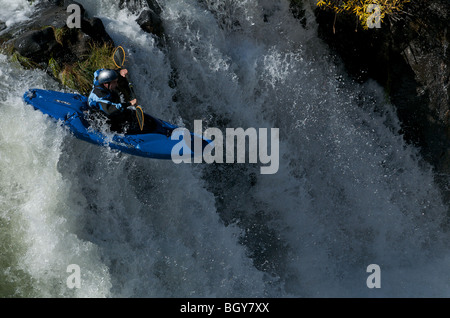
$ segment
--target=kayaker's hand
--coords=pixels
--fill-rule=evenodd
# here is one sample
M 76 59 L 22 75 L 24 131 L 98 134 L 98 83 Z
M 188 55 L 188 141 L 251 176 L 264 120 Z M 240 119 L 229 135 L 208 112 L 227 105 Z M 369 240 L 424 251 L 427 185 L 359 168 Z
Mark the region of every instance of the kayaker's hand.
M 127 69 L 122 69 L 120 70 L 120 74 L 122 77 L 126 77 L 127 73 L 128 73 Z
M 132 106 L 136 106 L 137 104 L 137 99 L 134 99 L 130 101 L 130 103 Z

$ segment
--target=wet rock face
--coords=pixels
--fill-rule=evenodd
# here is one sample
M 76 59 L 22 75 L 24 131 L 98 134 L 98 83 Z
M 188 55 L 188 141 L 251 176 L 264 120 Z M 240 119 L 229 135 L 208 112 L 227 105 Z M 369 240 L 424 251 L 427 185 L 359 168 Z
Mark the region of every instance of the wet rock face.
M 25 57 L 38 64 L 44 63 L 52 57 L 56 59 L 60 63 L 74 62 L 81 54 L 86 54 L 89 50 L 90 44 L 94 43 L 101 44 L 106 43 L 114 46 L 113 41 L 106 31 L 101 20 L 97 18 L 87 18 L 83 6 L 73 1 L 50 1 L 39 3 L 35 12 L 26 23 L 11 29 L 8 35 L 3 35 L 3 40 L 7 45 L 11 45 L 16 52 Z M 67 6 L 71 4 L 77 4 L 80 9 L 80 27 L 69 28 L 66 24 L 71 12 L 67 12 Z M 59 34 L 57 39 L 55 34 Z
M 450 16 L 450 0 L 412 0 L 405 8 L 405 13 L 397 19 L 386 19 L 379 29 L 370 29 L 365 31 L 358 27 L 353 16 L 338 15 L 334 25 L 335 14 L 318 9 L 314 12 L 319 25 L 318 31 L 319 35 L 345 64 L 350 75 L 362 82 L 370 78 L 377 80 L 385 89 L 391 101 L 397 108 L 399 117 L 402 122 L 402 132 L 407 141 L 420 147 L 424 155 L 437 169 L 450 172 L 450 166 L 445 162 L 450 162 L 450 127 L 450 58 L 448 46 L 450 42 L 449 26 Z M 333 33 L 333 23 L 335 28 Z
M 122 8 L 126 7 L 131 11 L 135 13 L 145 8 L 147 8 L 159 15 L 161 14 L 162 10 L 157 1 L 153 0 L 119 0 L 119 7 Z
M 14 41 L 14 47 L 17 52 L 23 56 L 31 59 L 37 63 L 45 62 L 49 58 L 47 57 L 55 54 L 62 49 L 62 45 L 56 41 L 53 29 L 50 27 L 40 30 L 35 30 L 29 31 L 24 34 Z
M 115 44 L 105 29 L 101 19 L 89 16 L 82 5 L 75 1 L 67 0 L 50 0 L 39 2 L 36 6 L 36 10 L 28 20 L 7 30 L 5 23 L 0 22 L 0 30 L 6 30 L 0 34 L 0 42 L 9 54 L 19 54 L 22 58 L 26 58 L 26 67 L 39 67 L 48 71 L 50 75 L 55 76 L 59 79 L 55 74 L 67 67 L 71 67 L 92 54 L 94 49 L 106 46 L 113 48 Z M 160 18 L 161 10 L 157 3 L 151 0 L 120 0 L 119 8 L 125 6 L 134 12 L 141 13 L 137 21 L 143 30 L 162 38 L 163 34 L 162 22 Z M 77 12 L 68 6 L 77 4 L 79 20 L 75 18 Z M 53 67 L 49 66 L 51 59 Z
M 132 12 L 136 14 L 140 13 L 136 21 L 145 32 L 153 34 L 162 38 L 164 30 L 162 25 L 162 21 L 160 17 L 162 10 L 158 3 L 153 0 L 120 0 L 119 4 L 119 8 L 128 8 Z
M 100 44 L 105 43 L 114 45 L 113 41 L 107 33 L 101 20 L 95 17 L 89 18 L 83 6 L 75 1 L 67 0 L 52 0 L 39 2 L 36 6 L 36 11 L 27 22 L 8 31 L 8 34 L 1 35 L 1 43 L 7 42 L 14 45 L 14 49 L 23 56 L 33 59 L 34 62 L 40 63 L 50 56 L 60 57 L 65 56 L 77 56 L 72 51 L 76 53 L 82 52 L 86 52 L 87 42 Z M 160 36 L 163 34 L 162 22 L 160 18 L 161 10 L 157 2 L 150 0 L 121 0 L 119 7 L 128 7 L 132 12 L 139 13 L 138 23 L 144 31 Z M 80 28 L 68 28 L 67 23 L 68 19 L 72 12 L 67 10 L 68 6 L 75 3 L 80 9 Z M 60 39 L 55 39 L 52 29 L 64 30 L 61 33 L 66 39 L 69 45 L 62 45 Z M 7 28 L 0 20 L 0 30 Z
M 156 14 L 153 10 L 149 9 L 145 9 L 140 15 L 136 21 L 141 27 L 145 32 L 154 34 L 158 36 L 159 37 L 163 36 L 163 31 L 162 22 L 158 14 Z
M 422 84 L 422 89 L 429 94 L 429 104 L 435 113 L 438 120 L 443 121 L 449 124 L 447 116 L 450 104 L 450 55 L 448 51 L 448 46 L 450 42 L 450 2 L 446 0 L 434 0 L 418 4 L 410 9 L 411 13 L 416 13 L 416 18 L 410 20 L 408 27 L 415 32 L 415 37 L 408 42 L 409 45 L 403 51 L 405 58 L 415 73 L 418 81 Z

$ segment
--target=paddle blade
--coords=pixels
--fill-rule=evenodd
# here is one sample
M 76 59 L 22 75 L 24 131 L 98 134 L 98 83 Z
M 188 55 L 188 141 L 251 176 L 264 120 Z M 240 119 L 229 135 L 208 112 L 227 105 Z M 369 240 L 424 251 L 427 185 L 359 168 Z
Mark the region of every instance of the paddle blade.
M 113 60 L 117 68 L 122 68 L 125 62 L 125 56 L 126 58 L 125 52 L 122 46 L 118 46 L 115 50 L 113 56 Z
M 136 115 L 138 120 L 139 126 L 141 131 L 143 131 L 144 123 L 144 114 L 142 108 L 139 106 L 137 106 L 136 109 Z

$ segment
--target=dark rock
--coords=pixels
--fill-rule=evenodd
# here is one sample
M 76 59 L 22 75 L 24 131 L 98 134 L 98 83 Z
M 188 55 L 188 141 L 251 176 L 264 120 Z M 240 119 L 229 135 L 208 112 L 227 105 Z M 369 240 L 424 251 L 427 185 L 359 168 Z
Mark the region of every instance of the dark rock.
M 126 8 L 135 14 L 140 13 L 140 14 L 136 21 L 145 32 L 153 34 L 159 37 L 162 37 L 164 32 L 160 15 L 162 10 L 156 1 L 152 0 L 120 0 L 119 4 L 119 8 Z
M 363 82 L 372 77 L 384 87 L 392 103 L 396 106 L 399 118 L 402 123 L 402 133 L 407 141 L 419 146 L 425 158 L 440 171 L 450 172 L 450 165 L 445 163 L 450 161 L 450 124 L 450 82 L 450 57 L 447 51 L 450 36 L 447 30 L 450 19 L 450 2 L 446 0 L 413 0 L 405 8 L 405 13 L 394 19 L 386 18 L 379 29 L 364 30 L 358 26 L 354 15 L 338 15 L 335 23 L 335 14 L 321 9 L 315 10 L 319 36 L 329 45 L 331 49 L 344 63 L 350 75 L 357 81 Z
M 153 10 L 149 9 L 145 9 L 140 15 L 136 21 L 145 32 L 154 34 L 160 37 L 162 36 L 164 31 L 163 29 L 162 22 L 159 16 Z
M 29 20 L 31 22 L 27 25 L 22 25 L 20 32 L 14 31 L 9 35 L 13 38 L 8 42 L 13 42 L 13 48 L 21 55 L 30 59 L 37 64 L 47 63 L 50 58 L 54 58 L 59 65 L 76 62 L 81 56 L 88 55 L 92 44 L 108 44 L 114 47 L 114 42 L 106 31 L 102 22 L 99 18 L 87 18 L 85 10 L 82 5 L 74 1 L 66 0 L 62 1 L 45 1 L 38 4 L 36 10 Z M 70 29 L 67 25 L 67 19 L 72 13 L 67 11 L 67 7 L 71 4 L 77 4 L 80 8 L 80 28 L 74 27 Z M 57 40 L 55 33 L 59 34 Z
M 69 16 L 72 12 L 67 12 L 67 7 L 71 4 L 77 4 L 80 8 L 81 17 L 85 17 L 85 10 L 82 5 L 75 1 L 61 0 L 63 1 L 42 1 L 37 4 L 35 12 L 32 15 L 29 20 L 32 24 L 31 23 L 31 28 L 39 26 L 52 26 L 56 28 L 61 28 L 66 25 Z
M 79 59 L 79 57 L 87 56 L 90 52 L 91 51 L 92 39 L 90 36 L 82 32 L 78 32 L 76 35 L 76 38 L 73 44 L 69 44 L 67 51 L 71 53 L 76 59 Z
M 137 13 L 144 8 L 147 8 L 151 10 L 158 15 L 160 15 L 162 11 L 162 10 L 158 3 L 154 0 L 120 0 L 119 3 L 119 8 L 128 8 L 131 12 L 136 13 Z
M 91 19 L 87 19 L 85 18 L 81 19 L 81 31 L 92 38 L 94 42 L 101 43 L 107 43 L 113 45 L 114 45 L 114 43 L 112 39 L 106 31 L 102 22 L 101 19 L 95 17 Z
M 147 5 L 149 9 L 150 9 L 158 15 L 160 15 L 162 12 L 162 10 L 159 4 L 154 0 L 146 0 Z
M 109 52 L 114 48 L 114 42 L 106 31 L 102 22 L 99 18 L 89 18 L 83 6 L 75 1 L 65 0 L 57 0 L 53 1 L 41 1 L 36 4 L 36 9 L 28 20 L 1 33 L 0 42 L 7 53 L 13 55 L 18 54 L 15 59 L 25 67 L 39 67 L 45 70 L 57 80 L 73 89 L 85 94 L 90 88 L 91 79 L 88 77 L 95 71 L 90 68 L 96 68 L 95 62 L 98 57 L 98 63 L 112 63 L 112 59 L 108 59 Z M 80 26 L 68 24 L 69 20 L 76 11 L 67 11 L 69 4 L 77 4 L 80 9 Z M 93 56 L 94 50 L 96 50 L 95 54 L 101 54 Z
M 71 4 L 76 4 L 80 6 L 81 29 L 73 28 L 79 32 L 85 33 L 91 37 L 93 41 L 98 43 L 103 42 L 113 43 L 112 40 L 105 30 L 105 29 L 101 20 L 95 17 L 90 19 L 86 17 L 86 12 L 83 6 L 75 1 L 65 0 L 59 1 L 42 1 L 37 4 L 35 12 L 30 17 L 30 19 L 22 24 L 15 27 L 8 31 L 8 34 L 2 35 L 2 42 L 6 42 L 12 39 L 20 37 L 24 33 L 28 32 L 31 30 L 38 30 L 50 26 L 56 29 L 68 28 L 67 23 L 68 18 L 72 13 L 67 11 L 67 7 Z
M 8 54 L 20 54 L 15 58 L 26 67 L 40 67 L 65 85 L 70 85 L 72 89 L 85 93 L 92 80 L 87 77 L 95 71 L 90 68 L 97 68 L 96 63 L 112 64 L 112 60 L 109 55 L 115 45 L 113 40 L 106 31 L 101 19 L 94 17 L 89 17 L 83 6 L 75 1 L 67 0 L 48 0 L 38 2 L 33 13 L 28 20 L 1 33 L 0 42 L 5 47 Z M 154 34 L 159 37 L 163 36 L 162 22 L 159 16 L 161 9 L 156 2 L 152 1 L 121 1 L 121 5 L 127 5 L 141 14 L 137 20 L 143 30 Z M 70 4 L 77 4 L 80 9 L 80 25 L 73 26 L 69 23 L 76 11 L 67 10 Z M 162 39 L 158 37 L 158 45 L 162 43 Z M 98 55 L 92 55 L 94 49 Z
M 119 8 L 121 9 L 128 8 L 132 13 L 136 13 L 140 11 L 144 6 L 145 5 L 145 1 L 143 0 L 120 0 L 119 3 Z
M 14 47 L 17 52 L 23 56 L 31 59 L 37 63 L 48 61 L 49 57 L 55 54 L 62 49 L 61 44 L 57 42 L 54 33 L 53 29 L 51 27 L 47 27 L 47 28 L 40 30 L 29 31 L 15 40 Z
M 113 43 L 112 39 L 107 33 L 101 20 L 95 17 L 90 19 L 86 17 L 86 11 L 82 5 L 75 1 L 66 0 L 64 1 L 55 1 L 59 6 L 51 5 L 44 2 L 43 8 L 36 13 L 39 16 L 39 25 L 48 25 L 53 26 L 56 28 L 60 28 L 67 27 L 67 20 L 71 12 L 67 12 L 67 7 L 72 4 L 76 4 L 80 7 L 81 19 L 81 32 L 86 34 L 92 38 L 94 42 L 100 43 L 104 42 Z
M 446 50 L 450 42 L 450 35 L 448 31 L 450 19 L 450 2 L 446 0 L 433 0 L 415 4 L 409 10 L 415 12 L 420 12 L 415 19 L 410 19 L 407 27 L 414 32 L 414 36 L 408 42 L 408 46 L 402 51 L 406 60 L 416 74 L 416 78 L 422 85 L 422 90 L 428 94 L 429 98 L 429 105 L 435 114 L 438 121 L 444 121 L 448 126 L 449 122 L 448 114 L 450 103 L 450 56 Z

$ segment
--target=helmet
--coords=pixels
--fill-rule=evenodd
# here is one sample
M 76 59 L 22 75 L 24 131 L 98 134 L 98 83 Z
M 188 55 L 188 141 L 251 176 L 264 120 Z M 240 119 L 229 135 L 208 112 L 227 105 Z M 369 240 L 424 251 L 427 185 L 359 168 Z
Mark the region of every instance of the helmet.
M 113 70 L 107 69 L 103 69 L 105 70 L 100 71 L 97 78 L 99 84 L 102 84 L 114 81 L 114 80 L 118 79 L 118 77 L 117 73 Z

